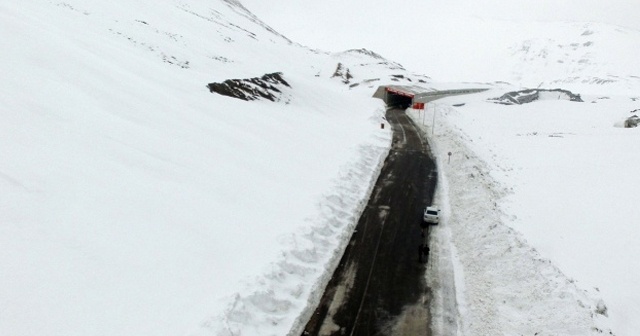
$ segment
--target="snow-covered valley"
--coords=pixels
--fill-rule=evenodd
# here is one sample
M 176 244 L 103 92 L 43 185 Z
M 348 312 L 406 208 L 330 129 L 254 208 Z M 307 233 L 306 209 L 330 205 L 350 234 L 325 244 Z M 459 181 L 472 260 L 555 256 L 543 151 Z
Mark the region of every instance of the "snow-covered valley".
M 408 31 L 430 30 L 429 46 L 412 56 L 428 65 L 412 70 L 363 48 L 333 53 L 305 47 L 277 32 L 242 5 L 256 5 L 255 0 L 162 0 L 149 4 L 140 1 L 98 3 L 86 0 L 0 2 L 1 72 L 0 94 L 0 335 L 296 335 L 313 309 L 352 231 L 390 145 L 391 131 L 385 126 L 383 102 L 370 97 L 379 84 L 419 85 L 427 90 L 466 87 L 489 87 L 485 93 L 443 99 L 427 106 L 427 112 L 411 111 L 431 141 L 440 169 L 439 201 L 446 219 L 433 233 L 433 258 L 426 279 L 434 291 L 432 323 L 435 334 L 502 335 L 633 335 L 640 327 L 640 274 L 635 261 L 640 228 L 635 199 L 640 181 L 639 128 L 620 128 L 640 105 L 640 31 L 601 23 L 499 21 L 474 18 L 453 30 L 442 21 L 414 22 Z M 233 79 L 248 79 L 279 72 L 290 86 L 279 85 L 275 100 L 245 101 L 212 93 L 207 85 Z M 502 105 L 489 100 L 526 87 L 561 88 L 580 94 L 584 102 L 549 99 L 521 105 Z M 412 34 L 379 36 L 396 44 Z M 436 113 L 435 135 L 431 134 L 434 109 Z

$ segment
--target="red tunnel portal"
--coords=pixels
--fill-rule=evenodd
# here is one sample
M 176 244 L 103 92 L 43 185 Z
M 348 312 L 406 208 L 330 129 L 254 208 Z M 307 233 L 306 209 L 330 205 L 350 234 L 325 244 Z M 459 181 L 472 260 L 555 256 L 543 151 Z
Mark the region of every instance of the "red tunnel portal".
M 412 93 L 408 93 L 400 90 L 394 89 L 387 87 L 386 90 L 389 94 L 390 93 L 406 97 L 411 98 L 413 98 L 415 95 Z
M 385 91 L 386 91 L 385 98 L 385 103 L 390 107 L 395 107 L 408 108 L 412 103 L 413 97 L 416 96 L 412 93 L 392 88 L 387 87 Z

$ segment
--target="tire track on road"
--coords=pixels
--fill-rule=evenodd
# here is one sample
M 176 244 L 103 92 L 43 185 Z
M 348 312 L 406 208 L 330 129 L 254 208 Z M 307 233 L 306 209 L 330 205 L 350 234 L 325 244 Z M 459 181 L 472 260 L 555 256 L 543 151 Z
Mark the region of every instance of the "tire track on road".
M 427 145 L 410 118 L 402 110 L 390 109 L 386 113 L 393 130 L 392 147 L 366 207 L 351 238 L 338 267 L 328 285 L 319 305 L 306 327 L 302 335 L 352 335 L 391 335 L 420 330 L 416 335 L 428 335 L 428 290 L 424 281 L 425 265 L 418 263 L 417 247 L 421 243 L 420 228 L 424 206 L 431 203 L 437 180 L 431 172 L 436 168 L 427 151 Z

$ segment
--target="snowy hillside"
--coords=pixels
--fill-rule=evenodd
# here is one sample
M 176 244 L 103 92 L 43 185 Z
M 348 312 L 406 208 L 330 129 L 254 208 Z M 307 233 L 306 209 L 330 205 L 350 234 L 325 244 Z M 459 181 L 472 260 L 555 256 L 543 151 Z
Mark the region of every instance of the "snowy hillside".
M 627 1 L 598 2 L 482 1 L 409 1 L 402 3 L 411 13 L 390 10 L 380 2 L 352 1 L 341 11 L 317 4 L 313 9 L 294 1 L 300 14 L 291 20 L 280 20 L 282 9 L 271 1 L 268 7 L 251 0 L 245 0 L 248 6 L 293 36 L 308 36 L 307 43 L 328 46 L 344 43 L 366 45 L 413 69 L 439 80 L 472 82 L 494 88 L 485 94 L 449 98 L 430 105 L 426 113 L 414 111 L 417 122 L 424 123 L 441 166 L 439 200 L 446 214 L 445 224 L 433 233 L 432 248 L 438 257 L 426 278 L 434 292 L 431 314 L 434 331 L 439 334 L 480 335 L 577 335 L 596 334 L 635 335 L 640 328 L 636 322 L 640 313 L 634 257 L 639 233 L 635 202 L 639 167 L 637 129 L 619 128 L 638 113 L 640 98 L 640 27 L 635 14 L 640 10 L 638 3 Z M 551 89 L 564 88 L 582 96 L 583 103 L 560 100 L 564 94 L 546 95 L 547 100 L 521 105 L 498 105 L 492 100 L 514 90 L 540 88 Z M 358 26 L 358 34 L 341 34 L 347 26 Z M 430 135 L 434 108 L 436 112 L 435 137 Z M 350 20 L 354 11 L 365 15 Z M 308 34 L 311 28 L 321 33 Z M 447 153 L 452 152 L 450 165 Z
M 490 21 L 476 18 L 467 20 L 452 28 L 457 22 L 438 26 L 437 22 L 414 26 L 416 30 L 424 33 L 424 46 L 404 57 L 410 62 L 399 61 L 411 65 L 411 70 L 419 69 L 437 80 L 487 82 L 508 82 L 517 86 L 532 87 L 560 87 L 588 93 L 617 92 L 621 94 L 633 94 L 640 83 L 640 66 L 636 57 L 640 52 L 640 30 L 595 23 Z
M 629 108 L 638 104 L 627 97 L 598 100 L 591 96 L 584 96 L 586 102 L 573 102 L 563 99 L 547 99 L 520 105 L 497 104 L 490 100 L 508 88 L 500 87 L 482 94 L 444 99 L 428 110 L 426 120 L 431 120 L 434 107 L 437 112 L 435 136 L 431 135 L 431 123 L 424 126 L 438 154 L 443 181 L 438 198 L 446 210 L 446 223 L 434 233 L 432 246 L 439 259 L 427 278 L 436 293 L 435 328 L 449 335 L 453 329 L 469 335 L 482 334 L 596 335 L 612 331 L 616 335 L 633 335 L 639 326 L 633 317 L 638 315 L 637 284 L 640 278 L 635 270 L 633 258 L 639 252 L 634 243 L 640 237 L 633 196 L 640 181 L 636 172 L 640 166 L 637 129 L 620 128 L 620 121 L 629 116 Z M 447 296 L 456 294 L 456 304 L 447 303 Z M 420 112 L 414 110 L 414 117 L 421 123 Z M 459 324 L 450 326 L 451 314 Z
M 640 31 L 621 27 L 590 23 L 588 24 L 555 24 L 554 29 L 544 33 L 540 32 L 547 24 L 531 34 L 529 38 L 510 47 L 512 54 L 512 78 L 515 83 L 522 81 L 547 87 L 554 87 L 558 86 L 581 89 L 582 93 L 597 93 L 614 91 L 620 94 L 634 94 L 640 84 L 640 66 L 633 55 L 640 52 Z
M 351 84 L 403 73 L 390 63 L 360 50 L 332 55 L 299 47 L 260 21 L 235 0 L 206 1 L 106 2 L 71 0 L 65 2 L 29 1 L 0 3 L 0 34 L 2 42 L 0 97 L 0 251 L 0 335 L 155 335 L 214 334 L 244 330 L 250 334 L 283 335 L 290 330 L 324 282 L 361 209 L 391 140 L 388 128 L 380 129 L 383 113 L 381 102 L 370 98 L 373 84 L 361 84 L 362 90 L 353 92 L 338 78 L 332 77 L 340 63 L 352 71 Z M 279 71 L 290 87 L 280 86 L 283 100 L 249 102 L 211 93 L 206 84 L 255 77 Z M 362 63 L 371 63 L 378 69 L 375 78 L 359 70 Z
M 350 10 L 337 11 L 331 2 L 300 3 L 266 20 L 278 24 L 304 19 L 309 40 L 292 41 L 267 25 L 236 0 L 176 0 L 112 2 L 69 0 L 62 2 L 30 0 L 0 3 L 0 74 L 0 271 L 0 335 L 296 335 L 311 312 L 359 216 L 391 141 L 389 126 L 382 129 L 384 106 L 371 96 L 378 85 L 393 83 L 436 88 L 489 87 L 486 93 L 444 99 L 413 115 L 430 136 L 440 169 L 439 201 L 446 217 L 432 237 L 434 259 L 426 276 L 435 298 L 431 304 L 434 333 L 464 335 L 575 335 L 598 334 L 632 335 L 639 329 L 640 303 L 635 257 L 640 230 L 634 204 L 640 166 L 637 129 L 619 128 L 640 106 L 640 31 L 599 23 L 509 21 L 463 16 L 449 8 L 413 8 L 422 20 L 409 19 L 404 11 L 390 12 L 383 6 L 366 6 L 356 18 Z M 492 100 L 512 91 L 535 87 L 569 89 L 585 102 L 551 99 L 525 104 L 501 105 Z M 223 82 L 273 93 L 272 99 L 242 100 L 214 93 Z M 331 53 L 301 46 L 324 35 L 336 41 L 346 35 L 359 42 Z M 322 16 L 323 26 L 312 24 L 312 10 Z M 481 2 L 468 7 L 482 13 Z M 435 136 L 430 133 L 435 108 Z

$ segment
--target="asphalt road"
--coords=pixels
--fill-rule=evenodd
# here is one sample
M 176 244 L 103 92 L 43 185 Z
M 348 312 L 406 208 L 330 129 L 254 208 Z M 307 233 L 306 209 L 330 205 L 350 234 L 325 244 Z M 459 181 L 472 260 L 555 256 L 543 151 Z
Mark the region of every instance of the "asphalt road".
M 388 157 L 385 162 L 368 204 L 359 221 L 349 244 L 317 308 L 302 335 L 347 335 L 351 336 L 396 335 L 430 335 L 428 310 L 430 293 L 424 281 L 426 264 L 418 261 L 418 247 L 423 241 L 428 240 L 428 229 L 422 237 L 420 226 L 424 206 L 431 204 L 437 181 L 435 164 L 430 158 L 427 145 L 403 110 L 390 108 L 387 112 L 387 118 L 393 129 L 393 143 Z

